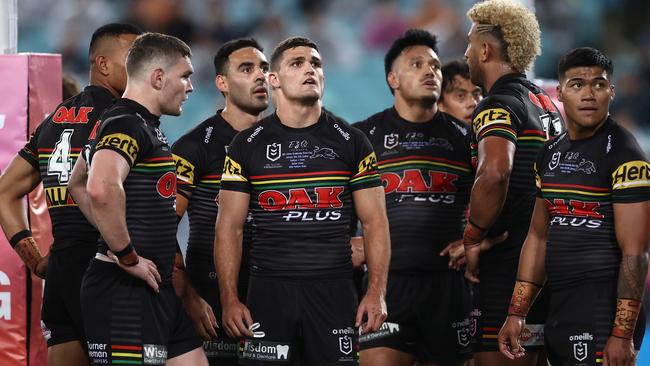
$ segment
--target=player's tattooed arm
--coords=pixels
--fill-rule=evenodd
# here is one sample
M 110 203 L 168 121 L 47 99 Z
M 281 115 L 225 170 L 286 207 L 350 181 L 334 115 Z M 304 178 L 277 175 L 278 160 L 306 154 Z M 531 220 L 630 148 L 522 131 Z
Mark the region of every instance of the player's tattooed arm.
M 42 256 L 29 230 L 26 212 L 23 202 L 25 196 L 39 185 L 40 179 L 39 172 L 21 156 L 16 156 L 6 169 L 0 178 L 0 226 L 14 249 L 28 267 L 37 275 L 43 279 L 47 263 L 47 257 Z
M 614 203 L 614 216 L 616 237 L 622 253 L 619 271 L 617 291 L 617 308 L 612 332 L 613 336 L 632 340 L 636 323 L 641 308 L 648 268 L 648 245 L 650 241 L 650 228 L 647 224 L 650 220 L 650 202 L 639 202 L 635 203 Z

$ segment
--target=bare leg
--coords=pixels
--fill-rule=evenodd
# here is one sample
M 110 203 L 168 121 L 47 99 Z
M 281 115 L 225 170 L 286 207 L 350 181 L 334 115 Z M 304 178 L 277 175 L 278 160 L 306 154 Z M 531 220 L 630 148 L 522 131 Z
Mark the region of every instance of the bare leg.
M 48 366 L 86 366 L 90 364 L 87 353 L 80 341 L 71 341 L 63 343 L 57 344 L 48 348 Z

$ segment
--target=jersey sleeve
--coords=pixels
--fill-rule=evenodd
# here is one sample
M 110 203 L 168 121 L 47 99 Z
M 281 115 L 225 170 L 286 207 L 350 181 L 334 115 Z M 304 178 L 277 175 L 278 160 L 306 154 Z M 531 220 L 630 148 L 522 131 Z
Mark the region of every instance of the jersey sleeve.
M 247 193 L 251 193 L 251 185 L 247 169 L 248 161 L 246 152 L 251 150 L 251 145 L 246 146 L 246 140 L 242 133 L 239 133 L 233 140 L 228 149 L 228 152 L 225 159 L 221 180 L 221 190 L 226 190 L 237 191 Z
M 142 123 L 137 117 L 129 115 L 124 115 L 107 119 L 101 127 L 95 140 L 95 145 L 91 152 L 92 155 L 100 150 L 106 149 L 111 150 L 116 152 L 126 160 L 131 168 L 140 156 L 144 156 L 144 151 L 149 147 L 150 142 L 140 127 Z
M 381 186 L 381 182 L 375 153 L 369 140 L 359 129 L 351 128 L 351 132 L 353 151 L 353 174 L 350 180 L 350 186 L 352 191 Z
M 540 168 L 542 166 L 543 156 L 543 152 L 547 149 L 541 149 L 538 154 L 533 166 L 534 174 L 535 177 L 536 195 L 539 198 L 543 198 L 542 192 L 542 188 Z
M 197 143 L 186 136 L 181 138 L 173 145 L 172 150 L 173 156 L 176 166 L 177 183 L 178 193 L 188 198 L 195 188 L 198 181 L 203 174 L 202 170 L 206 163 L 205 145 Z
M 513 108 L 509 107 L 502 101 L 498 100 L 494 97 L 489 97 L 487 100 L 480 104 L 476 111 L 472 120 L 472 129 L 477 143 L 487 136 L 496 136 L 504 138 L 516 144 L 518 132 L 520 123 L 518 117 L 512 112 Z
M 611 168 L 612 198 L 612 203 L 630 203 L 641 202 L 650 200 L 650 165 L 646 156 L 634 138 L 628 134 L 624 134 L 619 138 L 623 141 L 612 142 L 621 147 L 615 153 Z
M 45 122 L 45 121 L 33 132 L 28 141 L 24 146 L 18 153 L 19 157 L 20 156 L 36 169 L 38 172 L 39 168 L 38 154 L 37 145 L 38 138 L 40 134 L 41 128 Z

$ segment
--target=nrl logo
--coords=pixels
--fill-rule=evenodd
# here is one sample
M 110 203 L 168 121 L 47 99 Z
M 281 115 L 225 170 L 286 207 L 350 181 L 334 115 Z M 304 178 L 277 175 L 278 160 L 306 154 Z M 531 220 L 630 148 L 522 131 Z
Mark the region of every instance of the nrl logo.
M 267 159 L 271 161 L 275 161 L 279 159 L 281 156 L 281 144 L 279 143 L 273 143 L 268 145 L 267 146 L 266 151 L 266 155 Z
M 387 149 L 392 149 L 396 147 L 399 143 L 399 135 L 396 133 L 392 133 L 384 136 L 384 147 Z
M 347 336 L 339 337 L 339 346 L 340 350 L 342 353 L 347 355 L 351 353 L 353 348 L 352 345 L 352 339 L 349 335 L 345 335 Z
M 470 330 L 466 327 L 462 328 L 457 330 L 457 336 L 458 344 L 463 347 L 465 347 L 469 345 L 471 337 L 470 334 Z
M 573 343 L 574 355 L 575 359 L 579 361 L 584 361 L 587 357 L 588 351 L 588 345 L 583 342 Z
M 561 155 L 561 152 L 555 152 L 552 156 L 552 158 L 548 165 L 550 170 L 554 170 L 559 164 Z

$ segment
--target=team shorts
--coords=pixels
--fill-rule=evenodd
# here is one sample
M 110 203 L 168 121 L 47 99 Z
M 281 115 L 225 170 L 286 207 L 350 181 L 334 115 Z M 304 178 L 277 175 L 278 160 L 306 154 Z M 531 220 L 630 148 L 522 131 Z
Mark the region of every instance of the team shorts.
M 377 347 L 387 347 L 414 355 L 418 361 L 428 363 L 445 363 L 463 361 L 472 357 L 472 335 L 476 330 L 476 324 L 470 316 L 472 309 L 472 297 L 470 285 L 461 272 L 455 271 L 441 271 L 424 274 L 415 274 L 389 273 L 386 298 L 388 314 L 387 320 L 378 331 L 360 336 L 360 349 L 365 350 Z
M 210 365 L 238 365 L 237 358 L 239 346 L 239 339 L 229 338 L 221 324 L 221 320 L 222 310 L 220 302 L 218 283 L 216 281 L 192 281 L 194 287 L 199 295 L 211 306 L 218 323 L 220 327 L 216 329 L 217 335 L 218 336 L 216 340 L 203 341 L 203 347 Z
M 84 330 L 80 302 L 80 289 L 83 277 L 90 260 L 94 257 L 96 250 L 96 245 L 80 245 L 59 250 L 51 251 L 48 264 L 43 299 L 42 313 L 43 331 L 48 347 L 72 341 L 80 341 L 85 346 Z
M 89 358 L 93 364 L 124 364 L 135 361 L 145 365 L 164 365 L 166 360 L 183 354 L 200 347 L 202 343 L 170 282 L 161 284 L 159 293 L 155 293 L 145 282 L 130 275 L 115 264 L 93 259 L 90 263 L 81 287 L 81 298 Z
M 551 290 L 549 313 L 545 329 L 546 350 L 548 358 L 552 365 L 598 365 L 603 363 L 603 351 L 611 331 L 616 310 L 617 288 L 617 279 L 605 279 L 599 280 L 585 281 L 573 287 Z M 636 350 L 640 350 L 645 330 L 645 312 L 642 308 L 635 330 L 634 345 Z
M 241 365 L 269 365 L 290 364 L 313 365 L 356 365 L 358 360 L 357 349 L 357 338 L 354 326 L 358 301 L 352 278 L 346 279 L 307 279 L 303 280 L 268 278 L 251 275 L 249 285 L 247 304 L 254 322 L 261 323 L 256 332 L 265 332 L 264 337 L 243 339 L 240 344 L 239 361 Z
M 477 299 L 477 318 L 479 327 L 477 332 L 475 352 L 499 352 L 497 338 L 499 331 L 506 319 L 511 298 L 515 283 L 516 275 L 494 274 L 481 274 L 476 293 Z M 548 290 L 543 288 L 529 312 L 526 321 L 526 327 L 522 335 L 521 344 L 527 350 L 537 350 L 544 347 L 544 324 L 548 310 Z

